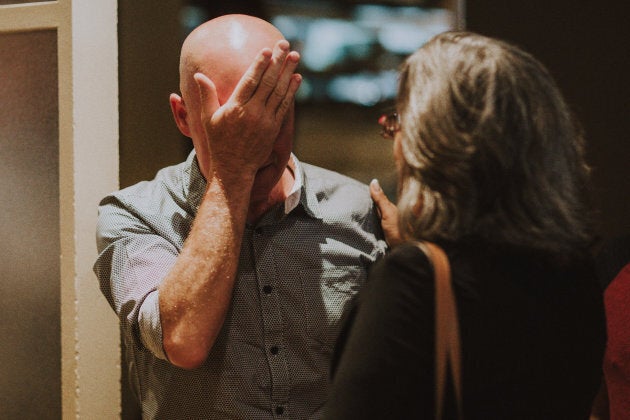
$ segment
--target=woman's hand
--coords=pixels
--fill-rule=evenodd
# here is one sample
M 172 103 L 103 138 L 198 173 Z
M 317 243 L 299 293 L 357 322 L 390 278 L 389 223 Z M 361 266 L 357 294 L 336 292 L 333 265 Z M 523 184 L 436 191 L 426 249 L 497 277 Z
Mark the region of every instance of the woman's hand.
M 400 233 L 398 223 L 398 208 L 387 197 L 383 191 L 377 179 L 373 179 L 370 184 L 370 194 L 377 207 L 381 221 L 381 226 L 385 236 L 385 239 L 389 246 L 393 248 L 403 242 Z

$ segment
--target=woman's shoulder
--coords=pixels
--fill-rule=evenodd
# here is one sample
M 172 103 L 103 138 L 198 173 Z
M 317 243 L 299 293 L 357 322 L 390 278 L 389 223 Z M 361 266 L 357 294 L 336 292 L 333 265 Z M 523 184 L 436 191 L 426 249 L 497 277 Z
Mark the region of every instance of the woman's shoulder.
M 382 270 L 396 270 L 394 271 L 422 268 L 430 268 L 430 263 L 426 255 L 416 242 L 406 242 L 392 249 L 374 265 Z
M 415 244 L 410 242 L 399 245 L 391 250 L 374 264 L 370 270 L 369 283 L 374 283 L 371 288 L 387 287 L 385 288 L 415 286 L 432 280 L 433 274 L 430 262 L 422 250 Z

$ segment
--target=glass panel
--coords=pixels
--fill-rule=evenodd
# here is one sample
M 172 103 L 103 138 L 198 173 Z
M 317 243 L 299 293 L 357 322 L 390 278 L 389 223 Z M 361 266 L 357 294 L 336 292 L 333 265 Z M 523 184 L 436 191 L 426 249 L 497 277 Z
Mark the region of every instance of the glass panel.
M 0 34 L 0 147 L 0 213 L 2 217 L 0 228 L 1 247 L 0 252 L 0 329 L 2 340 L 0 347 L 0 418 L 47 419 L 61 418 L 60 267 L 58 128 L 57 33 L 53 30 L 31 32 Z

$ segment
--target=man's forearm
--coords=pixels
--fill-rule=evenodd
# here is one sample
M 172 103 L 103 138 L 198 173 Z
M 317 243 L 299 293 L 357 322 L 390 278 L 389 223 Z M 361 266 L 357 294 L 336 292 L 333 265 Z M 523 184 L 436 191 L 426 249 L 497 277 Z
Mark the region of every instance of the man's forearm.
M 229 189 L 216 179 L 210 181 L 189 235 L 173 268 L 164 280 L 159 289 L 160 316 L 162 325 L 164 350 L 171 363 L 183 368 L 192 369 L 204 362 L 223 324 L 230 302 L 235 279 L 245 223 L 252 180 L 246 180 L 245 184 L 238 187 Z M 246 188 L 249 181 L 250 188 Z

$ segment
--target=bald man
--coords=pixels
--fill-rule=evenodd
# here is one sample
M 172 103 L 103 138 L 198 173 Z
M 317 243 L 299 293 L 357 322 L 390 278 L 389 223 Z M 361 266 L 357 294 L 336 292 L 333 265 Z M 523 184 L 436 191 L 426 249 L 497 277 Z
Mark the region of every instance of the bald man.
M 343 314 L 365 280 L 367 269 L 386 249 L 368 187 L 347 177 L 301 162 L 291 153 L 294 127 L 294 98 L 302 77 L 294 72 L 300 59 L 277 29 L 263 20 L 243 15 L 228 15 L 206 22 L 189 34 L 182 47 L 180 65 L 180 94 L 171 94 L 170 103 L 175 122 L 182 133 L 192 139 L 194 149 L 184 163 L 160 170 L 154 179 L 113 193 L 101 201 L 97 237 L 99 255 L 95 268 L 103 293 L 120 318 L 132 385 L 142 406 L 143 418 L 185 419 L 318 419 L 327 394 L 330 358 Z

